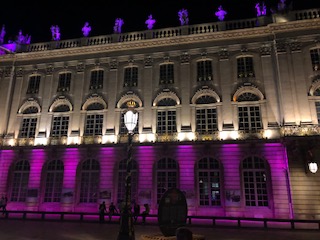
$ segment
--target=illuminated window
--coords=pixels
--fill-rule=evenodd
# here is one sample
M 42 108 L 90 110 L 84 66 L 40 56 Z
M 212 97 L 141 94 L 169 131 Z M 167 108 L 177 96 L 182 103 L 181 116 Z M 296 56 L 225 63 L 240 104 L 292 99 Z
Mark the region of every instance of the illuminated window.
M 211 96 L 206 95 L 199 97 L 196 101 L 197 106 L 196 113 L 196 131 L 201 134 L 208 133 L 212 133 L 217 130 L 217 111 L 215 107 L 207 106 L 206 105 L 214 103 L 216 103 L 216 99 Z
M 95 70 L 91 71 L 90 87 L 88 88 L 93 89 L 101 89 L 103 88 L 103 84 L 104 72 L 103 70 Z
M 176 111 L 175 107 L 177 102 L 173 99 L 169 98 L 165 98 L 161 100 L 160 100 L 157 105 L 158 106 L 157 117 L 157 133 L 162 134 L 172 133 L 176 132 Z
M 126 183 L 127 169 L 126 159 L 124 159 L 119 162 L 118 175 L 118 183 L 117 202 L 120 203 L 124 201 L 125 201 L 125 197 L 126 187 L 125 188 Z M 138 180 L 137 173 L 138 175 L 137 168 L 137 164 L 136 160 L 132 159 L 131 162 L 132 166 L 131 167 L 131 199 L 137 201 L 138 201 L 138 196 L 137 192 L 138 184 Z
M 164 64 L 160 65 L 160 78 L 159 83 L 160 85 L 167 84 L 173 84 L 174 82 L 174 65 L 172 64 Z
M 61 73 L 63 74 L 59 74 L 59 80 L 57 92 L 69 92 L 70 90 L 71 77 L 71 73 Z
M 13 175 L 12 186 L 11 190 L 10 199 L 13 202 L 24 202 L 26 201 L 28 186 L 29 179 L 30 167 L 29 162 L 25 160 L 24 160 L 17 162 L 14 166 Z
M 99 189 L 100 169 L 100 165 L 98 161 L 93 159 L 88 159 L 81 164 L 81 171 L 80 196 L 80 200 L 79 198 L 80 203 L 96 203 L 99 197 Z
M 46 175 L 45 181 L 44 202 L 60 202 L 62 193 L 63 181 L 64 168 L 63 163 L 61 160 L 53 160 L 47 164 Z
M 89 136 L 102 135 L 103 123 L 103 119 L 104 119 L 102 111 L 104 108 L 104 106 L 100 103 L 95 102 L 95 103 L 90 104 L 87 108 L 87 113 L 86 120 L 85 131 L 84 135 Z
M 251 156 L 247 158 L 242 161 L 242 173 L 244 190 L 245 198 L 245 206 L 268 206 L 268 193 L 267 189 L 269 180 L 267 176 L 266 170 L 267 164 L 264 160 L 258 157 Z
M 238 106 L 239 127 L 239 130 L 251 131 L 255 131 L 261 129 L 262 129 L 262 123 L 260 111 L 260 107 L 258 105 L 256 106 L 249 104 L 253 106 Z M 246 102 L 258 101 L 259 97 L 258 96 L 254 94 L 249 92 L 245 92 L 238 97 L 237 101 L 240 102 Z
M 220 173 L 219 162 L 216 160 L 212 158 L 204 158 L 200 160 L 199 160 L 197 165 L 198 177 L 199 199 L 199 204 L 202 206 L 217 206 L 221 205 L 221 200 L 220 177 Z
M 53 137 L 59 137 L 68 136 L 69 116 L 63 112 L 69 112 L 70 110 L 69 106 L 65 104 L 61 104 L 54 109 L 54 113 L 55 113 L 53 117 L 51 135 Z
M 31 76 L 29 79 L 29 81 L 27 90 L 27 94 L 34 94 L 39 92 L 39 88 L 41 76 L 39 75 L 34 75 L 36 76 Z
M 316 48 L 318 49 L 312 49 L 310 50 L 310 54 L 312 65 L 313 70 L 315 71 L 319 70 L 320 64 L 320 48 Z
M 157 191 L 157 203 L 159 204 L 160 201 L 162 197 L 166 191 L 172 188 L 178 188 L 178 165 L 176 161 L 176 160 L 169 158 L 163 158 L 157 162 L 156 174 L 157 178 L 156 177 Z
M 237 68 L 238 78 L 244 78 L 251 77 L 255 77 L 253 62 L 253 58 L 251 57 L 241 57 L 237 58 Z
M 197 64 L 197 81 L 201 82 L 202 81 L 211 81 L 213 80 L 212 65 L 212 61 L 210 60 L 204 60 L 202 61 L 198 61 Z
M 34 138 L 35 136 L 37 123 L 37 119 L 36 115 L 38 112 L 38 108 L 34 107 L 29 107 L 23 111 L 23 118 L 20 126 L 19 135 L 20 138 Z
M 138 84 L 138 67 L 126 67 L 124 70 L 124 87 L 136 87 Z

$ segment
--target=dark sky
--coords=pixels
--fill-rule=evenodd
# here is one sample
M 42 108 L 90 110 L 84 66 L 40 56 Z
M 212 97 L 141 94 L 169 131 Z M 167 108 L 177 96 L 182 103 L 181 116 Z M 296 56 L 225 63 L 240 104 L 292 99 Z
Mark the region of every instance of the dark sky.
M 5 43 L 9 40 L 13 40 L 20 30 L 25 34 L 31 35 L 31 43 L 46 42 L 51 40 L 51 33 L 50 28 L 52 24 L 60 26 L 61 40 L 83 37 L 81 29 L 86 21 L 88 21 L 92 29 L 89 36 L 107 35 L 113 33 L 113 28 L 116 18 L 121 18 L 125 21 L 121 32 L 129 32 L 146 30 L 146 26 L 145 21 L 151 13 L 156 20 L 155 28 L 175 27 L 180 25 L 177 14 L 179 10 L 183 8 L 188 10 L 189 16 L 189 25 L 218 21 L 214 14 L 220 4 L 228 13 L 225 20 L 252 18 L 256 16 L 256 11 L 254 7 L 256 2 L 264 2 L 261 0 L 148 0 L 130 0 L 80 1 L 73 1 L 69 0 L 59 1 L 44 1 L 41 3 L 33 3 L 30 1 L 25 1 L 21 6 L 15 1 L 7 1 L 0 3 L 0 26 L 5 25 L 6 32 Z M 320 0 L 285 0 L 288 4 L 292 1 L 293 9 L 299 9 L 320 8 Z M 275 7 L 279 0 L 263 0 L 268 7 L 268 14 L 270 14 L 269 7 Z

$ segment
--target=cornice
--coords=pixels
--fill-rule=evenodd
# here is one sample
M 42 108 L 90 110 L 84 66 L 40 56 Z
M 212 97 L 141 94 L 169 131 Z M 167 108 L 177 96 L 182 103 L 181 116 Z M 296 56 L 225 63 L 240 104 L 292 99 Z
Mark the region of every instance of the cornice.
M 104 53 L 106 58 L 108 53 L 144 49 L 174 47 L 191 44 L 196 44 L 220 42 L 224 42 L 224 45 L 227 45 L 229 41 L 241 39 L 259 38 L 271 36 L 283 32 L 303 31 L 315 29 L 320 29 L 320 18 L 314 19 L 280 23 L 273 23 L 263 27 L 241 29 L 199 34 L 187 35 L 166 38 L 142 40 L 138 41 L 115 43 L 109 43 L 104 45 L 90 46 L 85 46 L 74 48 L 59 49 L 25 53 L 20 53 L 14 54 L 16 60 L 23 61 L 38 60 L 68 57 L 84 56 Z M 9 57 L 5 55 L 0 57 L 0 60 L 8 61 L 12 60 L 12 56 Z

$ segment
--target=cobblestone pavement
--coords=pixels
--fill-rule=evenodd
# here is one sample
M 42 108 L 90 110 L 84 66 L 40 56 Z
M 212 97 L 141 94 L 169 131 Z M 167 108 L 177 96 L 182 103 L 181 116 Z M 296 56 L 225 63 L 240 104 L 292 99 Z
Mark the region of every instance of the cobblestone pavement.
M 82 240 L 116 240 L 119 227 L 118 223 L 110 223 L 101 224 L 92 222 L 88 223 L 78 222 L 61 222 L 22 220 L 10 220 L 0 219 L 0 239 L 3 240 Z M 190 227 L 194 234 L 204 235 L 206 240 L 316 240 L 320 239 L 320 230 L 303 230 L 255 229 L 249 228 L 251 229 L 225 228 L 195 227 Z M 161 233 L 158 226 L 146 224 L 148 225 L 135 225 L 135 232 L 136 240 L 142 240 L 141 235 L 153 235 Z

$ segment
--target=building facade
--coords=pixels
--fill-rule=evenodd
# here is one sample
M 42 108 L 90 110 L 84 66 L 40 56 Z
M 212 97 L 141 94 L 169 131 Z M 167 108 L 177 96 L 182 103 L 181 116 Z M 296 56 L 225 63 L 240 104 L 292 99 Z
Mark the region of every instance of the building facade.
M 104 201 L 120 204 L 124 200 L 128 135 L 122 118 L 128 101 L 134 101 L 140 117 L 135 131 L 132 155 L 132 199 L 140 204 L 150 203 L 152 213 L 157 213 L 158 203 L 166 190 L 177 186 L 187 197 L 189 215 L 237 216 L 244 217 L 292 218 L 320 219 L 320 183 L 319 172 L 309 173 L 308 162 L 316 162 L 319 156 L 320 86 L 319 60 L 320 56 L 320 9 L 312 9 L 237 21 L 221 22 L 93 37 L 16 46 L 16 52 L 0 55 L 0 107 L 2 116 L 0 120 L 0 192 L 8 196 L 8 209 L 16 210 L 69 211 L 97 211 L 99 202 Z

